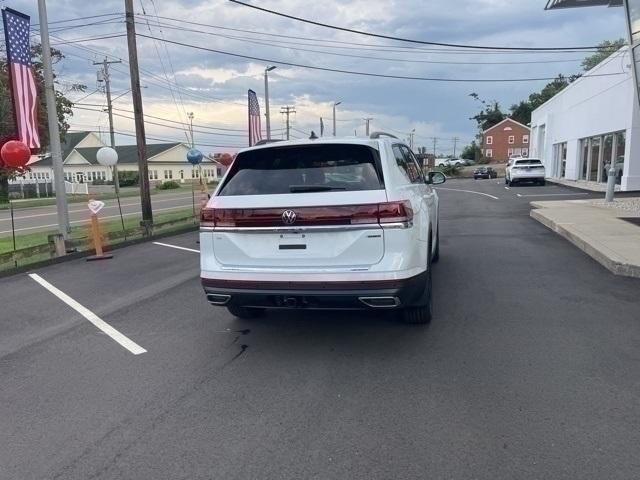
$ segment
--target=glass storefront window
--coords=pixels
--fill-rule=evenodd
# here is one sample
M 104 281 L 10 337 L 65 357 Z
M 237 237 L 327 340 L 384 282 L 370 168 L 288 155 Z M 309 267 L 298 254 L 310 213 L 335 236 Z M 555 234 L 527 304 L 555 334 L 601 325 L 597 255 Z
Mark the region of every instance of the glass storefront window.
M 589 140 L 590 139 L 586 138 L 581 140 L 581 172 L 580 179 L 587 180 L 588 157 L 589 147 Z
M 591 137 L 591 150 L 590 161 L 589 176 L 588 180 L 593 181 L 597 181 L 598 172 L 599 170 L 598 166 L 600 158 L 601 148 L 601 137 Z
M 626 131 L 622 131 L 615 134 L 615 149 L 614 153 L 616 174 L 616 183 L 619 184 L 621 183 L 621 179 L 624 173 L 625 146 L 626 136 Z
M 609 166 L 613 155 L 613 148 L 614 134 L 608 134 L 603 137 L 604 138 L 603 147 L 602 160 L 600 168 L 600 182 L 607 182 Z

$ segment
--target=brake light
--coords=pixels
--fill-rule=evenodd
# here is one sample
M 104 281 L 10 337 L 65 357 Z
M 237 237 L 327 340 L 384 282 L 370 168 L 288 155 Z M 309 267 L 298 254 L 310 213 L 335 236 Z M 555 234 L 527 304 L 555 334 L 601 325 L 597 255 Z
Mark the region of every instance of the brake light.
M 202 208 L 200 216 L 200 227 L 215 227 L 215 210 L 210 208 Z
M 410 223 L 413 219 L 413 211 L 410 202 L 405 200 L 403 201 L 383 203 L 378 205 L 378 222 L 382 224 L 387 223 Z
M 226 209 L 204 208 L 201 212 L 200 227 L 237 228 L 283 227 L 292 227 L 355 225 L 400 223 L 411 224 L 413 217 L 413 211 L 409 201 L 400 201 L 375 204 L 326 206 L 316 207 Z

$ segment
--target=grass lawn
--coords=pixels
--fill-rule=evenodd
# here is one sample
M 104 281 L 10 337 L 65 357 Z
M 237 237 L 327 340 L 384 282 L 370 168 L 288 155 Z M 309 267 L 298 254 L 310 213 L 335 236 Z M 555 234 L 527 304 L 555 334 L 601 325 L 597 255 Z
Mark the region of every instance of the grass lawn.
M 57 233 L 57 229 L 48 231 L 16 235 L 16 248 L 21 249 L 49 243 L 48 242 L 47 235 Z M 180 220 L 184 220 L 181 225 L 191 222 L 195 222 L 193 216 L 193 210 L 190 208 L 166 212 L 154 215 L 154 224 L 160 224 Z M 138 230 L 141 217 L 135 216 L 128 216 L 124 218 L 125 229 L 128 237 L 133 237 L 140 233 Z M 89 220 L 86 225 L 81 225 L 72 227 L 70 237 L 73 240 L 79 240 L 89 237 L 90 233 Z M 116 219 L 100 223 L 100 227 L 103 234 L 122 231 L 122 225 L 120 219 Z M 13 251 L 13 241 L 11 235 L 0 237 L 0 253 L 4 253 Z

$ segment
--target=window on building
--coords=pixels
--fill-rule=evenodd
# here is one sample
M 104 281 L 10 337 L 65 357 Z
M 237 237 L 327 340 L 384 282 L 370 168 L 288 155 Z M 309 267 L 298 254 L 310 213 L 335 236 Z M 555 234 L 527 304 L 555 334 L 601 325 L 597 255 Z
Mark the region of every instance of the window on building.
M 508 144 L 514 144 L 515 142 L 515 137 L 514 135 L 510 135 L 508 138 Z
M 486 144 L 488 145 L 492 145 L 493 143 L 493 137 L 491 136 L 487 136 L 486 139 Z
M 528 149 L 526 148 L 522 148 L 521 153 L 522 156 L 524 157 L 528 157 Z
M 172 179 L 173 177 L 172 173 L 173 174 L 172 170 L 164 170 L 164 179 L 167 180 Z
M 492 153 L 492 149 L 486 149 L 485 151 L 485 155 L 487 158 L 491 158 L 493 157 Z
M 529 136 L 530 135 L 526 134 L 522 136 L 522 143 L 524 144 L 528 144 L 529 142 Z
M 514 152 L 513 148 L 509 148 L 508 151 L 508 157 L 511 157 L 514 153 Z
M 217 167 L 216 170 L 217 172 L 217 176 L 220 177 L 222 176 L 222 169 L 221 167 Z

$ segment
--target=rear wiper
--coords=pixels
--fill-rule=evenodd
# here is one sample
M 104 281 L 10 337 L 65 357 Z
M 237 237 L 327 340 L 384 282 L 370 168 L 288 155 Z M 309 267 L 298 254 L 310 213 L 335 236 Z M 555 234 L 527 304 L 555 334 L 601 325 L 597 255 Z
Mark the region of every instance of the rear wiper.
M 346 190 L 346 187 L 335 187 L 323 185 L 290 185 L 289 189 L 291 193 L 310 192 L 320 192 L 338 190 Z

